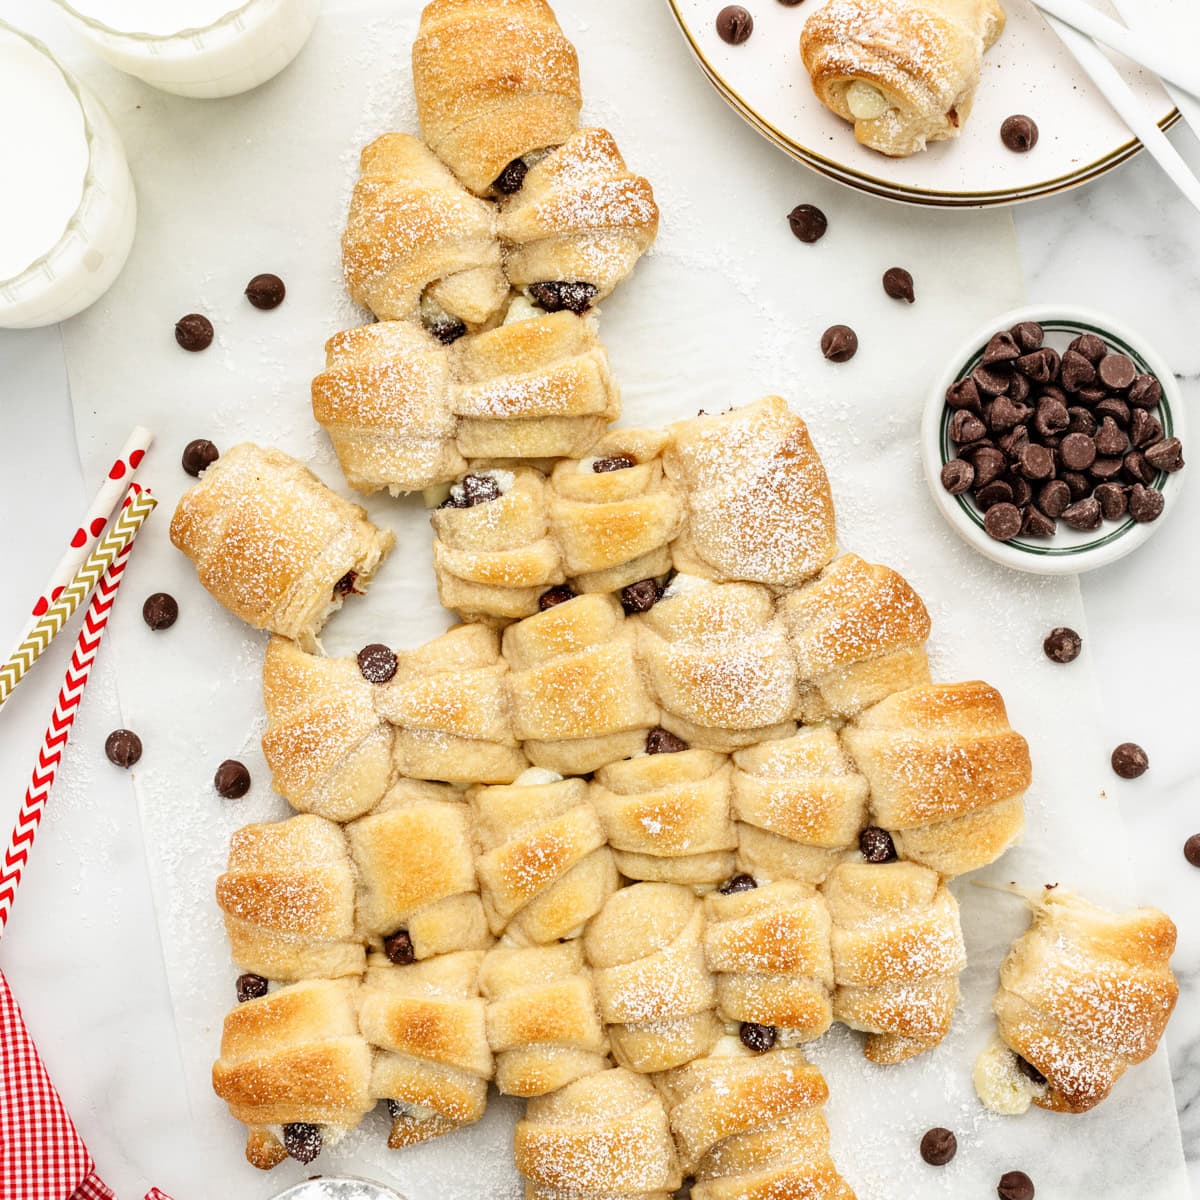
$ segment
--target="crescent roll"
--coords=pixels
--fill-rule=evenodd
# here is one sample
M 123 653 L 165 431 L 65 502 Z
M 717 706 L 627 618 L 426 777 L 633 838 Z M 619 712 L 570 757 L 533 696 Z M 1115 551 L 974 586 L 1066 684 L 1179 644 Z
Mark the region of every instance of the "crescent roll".
M 1010 728 L 1002 696 L 986 683 L 974 682 L 929 685 L 898 692 L 863 713 L 842 732 L 845 746 L 870 785 L 872 822 L 892 833 L 899 855 L 953 877 L 994 861 L 1019 838 L 1024 828 L 1023 795 L 1032 780 L 1029 750 L 1025 739 Z
M 618 885 L 618 876 L 599 821 L 589 800 L 586 782 L 533 768 L 507 786 L 479 787 L 468 791 L 477 845 L 476 869 L 487 917 L 494 935 L 508 934 L 508 942 L 523 945 L 538 944 L 578 936 L 587 920 L 600 909 Z
M 424 9 L 412 53 L 413 80 L 421 129 L 427 142 L 469 190 L 483 196 L 519 187 L 529 159 L 566 141 L 577 129 L 581 98 L 577 57 L 546 0 L 432 0 Z
M 341 828 L 316 815 L 299 815 L 283 821 L 250 825 L 238 830 L 231 836 L 227 871 L 217 880 L 216 899 L 222 909 L 236 967 L 274 981 L 292 982 L 305 978 L 333 978 L 361 975 L 365 967 L 365 952 L 355 930 L 355 876 Z
M 612 848 L 617 867 L 627 878 L 693 885 L 713 885 L 731 876 L 737 839 L 730 813 L 730 769 L 727 758 L 709 751 L 688 749 L 678 753 L 639 756 L 604 766 L 596 774 L 590 795 Z
M 852 554 L 845 554 L 828 566 L 818 577 L 782 598 L 779 610 L 787 626 L 801 684 L 797 716 L 806 724 L 835 717 L 850 717 L 894 692 L 931 682 L 924 644 L 931 626 L 926 606 L 905 579 L 887 567 L 871 564 Z
M 836 546 L 834 509 L 827 475 L 803 421 L 778 397 L 772 396 L 716 416 L 701 416 L 672 425 L 664 462 L 667 475 L 678 485 L 686 501 L 687 522 L 673 546 L 674 565 L 679 572 L 715 579 L 753 581 L 779 588 L 792 587 L 813 576 L 833 558 Z
M 606 1069 L 608 1042 L 598 1012 L 589 970 L 585 966 L 579 939 L 531 948 L 498 946 L 486 954 L 480 975 L 481 989 L 487 1003 L 486 1019 L 489 1043 L 496 1057 L 496 1085 L 502 1093 L 527 1097 L 550 1093 L 585 1075 Z
M 872 1062 L 884 1065 L 899 1063 L 937 1045 L 948 1031 L 959 994 L 958 976 L 967 963 L 956 902 L 935 872 L 908 861 L 879 864 L 845 861 L 834 870 L 821 888 L 833 920 L 832 951 L 835 985 L 833 1017 L 853 1028 L 867 1032 L 863 1055 Z
M 502 270 L 495 208 L 470 194 L 419 138 L 403 133 L 387 133 L 365 147 L 360 156 L 360 175 L 353 190 L 342 246 L 343 271 L 350 297 L 382 320 L 421 321 L 436 339 L 448 343 L 485 324 L 500 310 L 510 290 Z
M 716 996 L 713 979 L 706 966 L 703 947 L 704 907 L 692 889 L 666 883 L 642 882 L 618 890 L 589 924 L 584 939 L 584 951 L 591 966 L 600 1012 L 608 1027 L 613 1056 L 621 1066 L 644 1073 L 666 1070 L 708 1052 L 722 1031 L 714 1010 Z
M 650 1079 L 619 1067 L 584 1076 L 556 1092 L 531 1100 L 515 1130 L 514 1151 L 517 1170 L 526 1178 L 526 1200 L 669 1200 L 681 1183 L 681 1176 L 663 1102 Z
M 403 966 L 393 965 L 379 955 L 372 958 L 361 993 L 359 1021 L 363 1037 L 376 1051 L 370 1082 L 372 1097 L 388 1100 L 393 1122 L 388 1147 L 397 1149 L 427 1141 L 479 1120 L 485 1110 L 488 1084 L 494 1066 L 485 1031 L 485 1006 L 479 992 L 479 970 L 484 953 L 466 950 Z
M 392 780 L 392 729 L 375 710 L 374 686 L 365 680 L 353 659 L 312 656 L 292 642 L 276 637 L 268 643 L 263 666 L 263 692 L 267 718 L 262 747 L 275 790 L 300 812 L 312 812 L 335 821 L 350 820 L 376 806 Z
M 265 629 L 314 648 L 322 625 L 348 594 L 365 592 L 378 566 L 394 544 L 394 536 L 373 526 L 362 508 L 338 496 L 301 463 L 278 450 L 244 443 L 233 447 L 203 472 L 203 478 L 182 495 L 169 526 L 172 543 L 193 561 L 200 582 L 219 603 L 255 629 Z
M 1026 1111 L 1030 1103 L 1057 1112 L 1084 1113 L 1103 1101 L 1126 1069 L 1152 1056 L 1176 1004 L 1179 988 L 1169 964 L 1177 940 L 1174 923 L 1161 911 L 1146 907 L 1117 915 L 1063 889 L 1049 887 L 1031 899 L 1032 926 L 1014 943 L 1000 970 L 1000 986 L 993 1002 L 1003 1045 L 983 1054 L 975 1069 L 975 1086 L 983 1103 L 995 1111 L 1010 1114 Z
M 828 726 L 803 727 L 791 737 L 768 741 L 733 753 L 732 810 L 738 824 L 738 867 L 752 876 L 767 879 L 791 878 L 814 884 L 819 883 L 845 854 L 856 847 L 859 835 L 867 823 L 868 784 L 843 750 L 833 729 Z
M 998 0 L 834 0 L 811 15 L 802 32 L 800 50 L 817 96 L 835 114 L 853 124 L 857 141 L 889 156 L 907 156 L 924 149 L 929 142 L 958 137 L 973 105 L 984 53 L 1004 30 L 1005 14 Z
M 706 965 L 716 975 L 718 1012 L 725 1021 L 766 1025 L 775 1029 L 781 1045 L 793 1045 L 819 1037 L 832 1023 L 833 966 L 830 952 L 831 922 L 826 903 L 811 886 L 791 880 L 781 880 L 741 890 L 709 893 L 705 898 L 706 924 L 704 939 Z
M 345 832 L 357 877 L 357 918 L 359 934 L 378 950 L 398 933 L 405 933 L 417 961 L 457 951 L 483 949 L 492 942 L 476 883 L 469 811 L 459 791 L 447 786 L 402 779 L 391 789 L 374 812 L 347 825 Z

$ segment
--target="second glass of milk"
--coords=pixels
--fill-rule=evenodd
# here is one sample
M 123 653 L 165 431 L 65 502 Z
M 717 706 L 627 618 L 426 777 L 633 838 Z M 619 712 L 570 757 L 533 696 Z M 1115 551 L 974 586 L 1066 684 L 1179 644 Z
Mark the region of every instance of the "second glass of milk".
M 248 91 L 276 75 L 295 57 L 309 37 L 319 11 L 319 0 L 55 0 L 109 64 L 165 91 L 196 98 L 218 98 Z

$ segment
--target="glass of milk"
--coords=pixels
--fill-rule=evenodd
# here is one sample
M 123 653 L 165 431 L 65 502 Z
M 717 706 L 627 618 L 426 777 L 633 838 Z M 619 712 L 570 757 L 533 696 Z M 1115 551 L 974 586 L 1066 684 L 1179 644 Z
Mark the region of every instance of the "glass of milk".
M 214 98 L 243 93 L 270 79 L 290 63 L 308 39 L 318 14 L 320 0 L 54 0 L 111 65 L 162 90 L 189 97 Z
M 0 242 L 0 328 L 24 328 L 55 323 L 83 310 L 107 290 L 122 269 L 132 244 L 136 217 L 134 189 L 118 134 L 101 105 L 58 64 L 43 44 L 0 20 Z M 17 120 L 3 120 L 3 114 L 18 114 Z

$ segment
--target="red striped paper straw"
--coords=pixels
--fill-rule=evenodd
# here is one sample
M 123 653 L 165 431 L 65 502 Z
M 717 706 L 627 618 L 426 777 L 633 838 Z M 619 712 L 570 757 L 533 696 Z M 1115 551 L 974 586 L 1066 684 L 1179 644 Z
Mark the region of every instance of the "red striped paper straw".
M 153 508 L 156 502 L 145 490 L 130 503 L 123 515 L 140 518 L 129 539 L 107 568 L 94 591 L 32 773 L 32 777 L 0 868 L 0 937 L 4 932 L 19 883 L 37 832 L 94 661 L 141 521 Z

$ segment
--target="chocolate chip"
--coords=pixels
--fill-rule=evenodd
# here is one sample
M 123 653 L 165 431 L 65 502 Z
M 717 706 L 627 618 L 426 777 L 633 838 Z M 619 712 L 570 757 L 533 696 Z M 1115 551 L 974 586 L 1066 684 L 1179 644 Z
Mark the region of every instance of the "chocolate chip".
M 632 468 L 637 464 L 632 457 L 625 455 L 618 455 L 607 457 L 597 458 L 592 461 L 592 472 L 597 473 L 607 473 Z
M 654 606 L 661 597 L 662 593 L 656 580 L 649 578 L 637 582 L 622 588 L 620 594 L 622 606 L 627 615 L 647 612 Z
M 1027 535 L 1035 537 L 1052 537 L 1057 529 L 1055 521 L 1047 516 L 1036 505 L 1028 505 L 1024 512 L 1021 532 Z
M 1111 416 L 1105 416 L 1102 421 L 1093 442 L 1098 455 L 1109 456 L 1123 455 L 1128 446 L 1128 438 Z
M 1012 372 L 1005 394 L 1014 401 L 1023 402 L 1031 395 L 1032 385 L 1026 376 L 1018 372 Z
M 997 1189 L 998 1200 L 1033 1200 L 1035 1193 L 1033 1184 L 1028 1175 L 1020 1171 L 1011 1171 L 1006 1173 L 1001 1177 Z
M 1097 370 L 1100 381 L 1108 388 L 1119 391 L 1127 389 L 1133 382 L 1138 374 L 1133 360 L 1124 354 L 1109 353 L 1100 359 Z
M 1182 446 L 1179 439 L 1173 437 L 1158 442 L 1147 449 L 1144 456 L 1147 462 L 1157 469 L 1169 473 L 1177 471 L 1185 465 L 1182 453 Z
M 1001 126 L 1000 136 L 1004 146 L 1015 153 L 1024 153 L 1030 151 L 1037 143 L 1039 135 L 1038 126 L 1030 117 L 1018 114 L 1006 118 Z
M 839 324 L 829 327 L 822 335 L 820 344 L 822 353 L 827 360 L 837 363 L 843 363 L 855 357 L 858 347 L 858 339 L 856 333 L 848 326 Z
M 1083 356 L 1095 365 L 1108 353 L 1108 347 L 1104 340 L 1095 334 L 1087 333 L 1078 336 L 1070 343 L 1068 349 Z
M 973 370 L 971 377 L 981 393 L 990 396 L 1001 396 L 1007 389 L 1010 377 L 1008 371 L 1001 368 L 981 364 Z
M 1019 475 L 1015 475 L 1008 481 L 1013 493 L 1012 501 L 1019 509 L 1029 504 L 1032 498 L 1032 487 L 1026 479 Z
M 467 474 L 461 481 L 462 492 L 466 507 L 472 507 L 495 500 L 502 494 L 498 481 L 492 475 Z
M 1010 331 L 1023 354 L 1028 354 L 1040 348 L 1044 341 L 1044 329 L 1039 323 L 1031 321 L 1025 321 L 1017 324 Z
M 357 573 L 352 570 L 343 575 L 334 585 L 333 592 L 336 596 L 344 597 L 354 591 L 354 587 L 357 579 Z
M 1162 392 L 1161 385 L 1155 376 L 1147 374 L 1138 374 L 1131 384 L 1126 397 L 1129 403 L 1135 406 L 1147 409 L 1153 409 L 1161 402 Z
M 1021 356 L 1021 351 L 1012 333 L 1005 330 L 993 335 L 985 347 L 981 359 L 982 363 L 989 366 L 998 363 L 1012 362 Z
M 1084 475 L 1075 471 L 1066 471 L 1059 477 L 1067 483 L 1072 501 L 1080 500 L 1090 494 L 1093 486 L 1090 480 Z
M 1019 459 L 1020 468 L 1026 479 L 1037 481 L 1048 480 L 1054 473 L 1055 465 L 1053 452 L 1042 445 L 1031 443 L 1022 449 Z
M 1101 511 L 1099 502 L 1092 497 L 1087 497 L 1076 501 L 1067 507 L 1061 515 L 1062 520 L 1073 529 L 1084 532 L 1095 530 L 1101 524 Z
M 1123 428 L 1129 425 L 1131 415 L 1129 406 L 1125 401 L 1113 396 L 1107 396 L 1096 404 L 1094 410 L 1095 417 L 1101 419 L 1110 418 Z
M 923 1136 L 920 1143 L 920 1155 L 925 1162 L 934 1166 L 942 1166 L 950 1162 L 955 1156 L 957 1149 L 956 1137 L 952 1131 L 941 1127 L 936 1127 L 928 1130 Z
M 1016 1064 L 1020 1072 L 1038 1086 L 1045 1086 L 1048 1082 L 1046 1076 L 1035 1066 L 1022 1056 L 1016 1054 Z
M 428 327 L 429 333 L 439 342 L 445 345 L 452 344 L 467 334 L 467 325 L 462 321 L 452 317 L 433 321 Z
M 1138 523 L 1148 523 L 1157 519 L 1163 512 L 1165 501 L 1161 492 L 1138 483 L 1131 488 L 1128 498 L 1128 511 L 1133 520 Z
M 992 402 L 987 411 L 987 423 L 992 432 L 997 433 L 1006 431 L 1028 420 L 1032 411 L 1028 406 L 1017 403 L 1002 394 Z
M 1134 743 L 1126 742 L 1117 746 L 1111 754 L 1111 765 L 1114 772 L 1123 779 L 1130 780 L 1138 778 L 1148 770 L 1149 764 L 1148 756 L 1143 748 Z
M 1089 437 L 1093 437 L 1098 427 L 1095 416 L 1086 408 L 1081 406 L 1072 406 L 1067 409 L 1070 418 L 1070 422 L 1067 427 L 1066 433 L 1081 433 Z
M 1069 350 L 1062 356 L 1060 376 L 1063 388 L 1068 392 L 1076 392 L 1081 388 L 1093 383 L 1095 376 L 1095 368 L 1089 360 L 1077 351 Z
M 186 445 L 181 457 L 181 463 L 185 473 L 196 478 L 219 458 L 219 452 L 213 443 L 205 439 L 195 439 Z
M 898 267 L 892 267 L 885 272 L 882 279 L 883 288 L 886 294 L 891 298 L 904 301 L 912 305 L 915 299 L 914 282 L 911 274 L 905 269 Z
M 1060 479 L 1053 479 L 1044 484 L 1038 492 L 1038 506 L 1046 516 L 1053 519 L 1059 517 L 1071 502 L 1071 492 L 1066 482 Z
M 1130 437 L 1135 447 L 1143 450 L 1154 445 L 1163 440 L 1164 435 L 1162 426 L 1159 420 L 1147 410 L 1135 407 L 1132 411 L 1130 426 Z
M 952 440 L 957 443 L 962 444 L 974 441 L 985 436 L 987 428 L 981 419 L 968 409 L 959 409 L 952 414 L 949 424 L 949 433 Z
M 1113 483 L 1102 483 L 1095 488 L 1093 495 L 1100 504 L 1102 515 L 1106 520 L 1117 520 L 1124 515 L 1127 510 L 1127 498 L 1125 488 L 1119 484 Z
M 724 895 L 736 894 L 756 889 L 758 885 L 755 879 L 750 874 L 740 873 L 735 875 L 720 885 L 719 892 Z
M 1016 460 L 1024 446 L 1028 444 L 1030 439 L 1028 431 L 1025 427 L 1020 425 L 998 439 L 999 448 L 1007 455 L 1010 460 Z
M 749 1022 L 742 1022 L 739 1031 L 739 1037 L 743 1045 L 755 1053 L 763 1053 L 770 1050 L 775 1044 L 777 1036 L 776 1028 L 772 1026 Z
M 133 766 L 140 760 L 143 750 L 142 743 L 137 734 L 127 729 L 116 729 L 108 735 L 104 744 L 105 753 L 110 762 L 117 766 L 127 769 Z
M 545 281 L 529 285 L 527 290 L 534 301 L 547 312 L 551 313 L 566 310 L 580 315 L 589 308 L 599 289 L 590 283 L 575 281 Z
M 753 19 L 749 11 L 739 5 L 729 5 L 720 11 L 716 20 L 716 29 L 719 36 L 726 43 L 732 45 L 740 45 L 750 37 L 753 30 Z
M 388 959 L 395 965 L 409 965 L 415 962 L 416 956 L 411 938 L 407 930 L 402 929 L 395 932 L 384 939 L 384 951 Z
M 145 623 L 151 630 L 160 631 L 172 627 L 178 618 L 178 603 L 170 594 L 163 592 L 151 594 L 144 602 L 142 612 Z
M 1023 519 L 1020 510 L 1012 503 L 998 503 L 988 509 L 984 519 L 985 532 L 995 540 L 1006 541 L 1017 535 L 1021 529 Z
M 1141 451 L 1134 450 L 1124 456 L 1122 463 L 1122 471 L 1131 483 L 1140 483 L 1148 486 L 1155 479 L 1157 472 L 1155 468 Z
M 539 596 L 538 603 L 539 611 L 544 611 L 555 606 L 566 602 L 574 598 L 576 594 L 569 585 L 562 584 L 553 587 L 544 592 Z
M 1070 423 L 1070 418 L 1066 405 L 1054 398 L 1044 396 L 1038 401 L 1034 423 L 1035 432 L 1045 437 L 1065 431 Z
M 529 168 L 523 158 L 516 158 L 507 164 L 493 183 L 493 189 L 504 195 L 512 195 L 519 191 L 523 185 Z
M 1018 371 L 1035 383 L 1047 383 L 1056 376 L 1059 368 L 1059 356 L 1052 348 L 1041 348 L 1027 353 L 1016 359 L 1014 365 Z
M 281 278 L 272 273 L 263 273 L 253 277 L 246 286 L 244 294 L 252 305 L 261 310 L 272 310 L 282 303 L 286 294 L 286 288 Z
M 1068 627 L 1056 627 L 1044 638 L 1043 649 L 1047 658 L 1058 664 L 1066 664 L 1074 661 L 1080 654 L 1082 646 L 1081 636 L 1074 630 Z
M 193 313 L 184 316 L 176 322 L 174 330 L 175 340 L 180 347 L 189 352 L 199 352 L 211 346 L 214 336 L 214 330 L 210 320 L 201 314 Z
M 810 204 L 799 204 L 788 215 L 788 220 L 791 231 L 796 238 L 805 243 L 812 244 L 821 239 L 827 231 L 828 221 L 822 210 Z
M 940 475 L 942 485 L 946 491 L 952 495 L 958 495 L 969 490 L 975 478 L 975 471 L 971 464 L 960 458 L 956 458 L 944 463 Z
M 1184 842 L 1184 855 L 1187 861 L 1194 867 L 1200 867 L 1200 833 L 1191 836 Z
M 1006 459 L 1004 453 L 995 448 L 983 446 L 973 451 L 971 455 L 970 461 L 974 468 L 976 486 L 984 486 L 996 479 L 1002 474 L 1006 466 Z
M 1096 482 L 1104 482 L 1116 479 L 1123 469 L 1123 459 L 1119 457 L 1097 457 L 1087 471 Z
M 945 401 L 948 407 L 953 410 L 968 409 L 977 413 L 981 412 L 981 401 L 978 389 L 973 380 L 969 378 L 965 378 L 950 385 L 945 394 Z
M 373 684 L 382 684 L 391 680 L 396 674 L 398 665 L 397 656 L 387 644 L 373 643 L 362 648 L 357 655 L 357 665 L 364 679 Z
M 1086 470 L 1096 460 L 1097 450 L 1094 439 L 1082 433 L 1071 433 L 1064 437 L 1059 447 L 1059 454 L 1062 464 L 1072 471 Z
M 250 973 L 246 973 L 239 976 L 236 981 L 236 994 L 238 1003 L 244 1003 L 254 999 L 260 998 L 268 994 L 268 980 L 260 975 Z
M 997 479 L 984 487 L 976 490 L 975 497 L 978 506 L 985 511 L 998 504 L 1012 502 L 1014 498 L 1013 486 L 1003 479 Z
M 646 740 L 646 752 L 651 755 L 667 753 L 677 753 L 685 751 L 689 748 L 688 743 L 662 727 L 655 727 L 648 732 Z
M 307 1164 L 315 1160 L 322 1151 L 322 1134 L 320 1125 L 304 1122 L 294 1122 L 283 1125 L 283 1142 L 288 1155 L 300 1163 Z
M 898 857 L 892 836 L 886 830 L 879 827 L 869 826 L 859 834 L 859 846 L 861 854 L 867 862 L 879 864 L 895 861 Z
M 227 799 L 239 799 L 246 795 L 251 785 L 251 775 L 245 765 L 238 761 L 230 759 L 222 762 L 215 773 L 213 783 L 218 794 Z
M 1081 386 L 1076 393 L 1076 398 L 1079 403 L 1086 405 L 1094 405 L 1108 398 L 1109 392 L 1102 386 L 1093 384 Z

